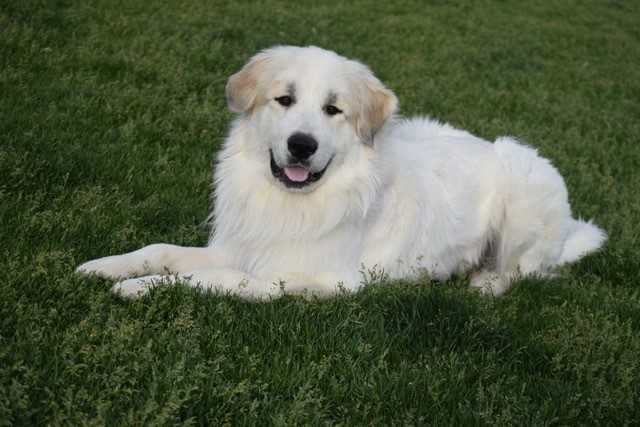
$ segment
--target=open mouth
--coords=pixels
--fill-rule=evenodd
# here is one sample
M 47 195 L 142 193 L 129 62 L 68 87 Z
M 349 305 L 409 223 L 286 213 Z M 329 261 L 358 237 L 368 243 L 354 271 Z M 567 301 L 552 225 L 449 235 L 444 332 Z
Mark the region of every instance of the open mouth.
M 283 183 L 287 188 L 302 188 L 320 179 L 330 164 L 333 158 L 331 158 L 325 167 L 321 170 L 317 172 L 311 172 L 308 167 L 298 164 L 279 167 L 275 161 L 272 151 L 270 149 L 270 164 L 272 175 Z

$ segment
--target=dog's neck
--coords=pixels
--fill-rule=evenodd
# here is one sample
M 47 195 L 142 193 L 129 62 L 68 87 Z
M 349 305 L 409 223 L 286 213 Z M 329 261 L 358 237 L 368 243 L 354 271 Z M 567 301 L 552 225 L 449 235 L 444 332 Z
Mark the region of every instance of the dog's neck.
M 286 190 L 274 179 L 265 173 L 269 166 L 246 151 L 246 138 L 256 137 L 250 128 L 239 121 L 233 126 L 229 137 L 219 155 L 214 178 L 214 209 L 210 220 L 212 224 L 211 242 L 215 244 L 241 240 L 259 246 L 278 241 L 312 240 L 321 238 L 354 221 L 364 221 L 370 206 L 374 201 L 378 190 L 374 163 L 362 160 L 357 173 L 349 173 L 349 169 L 342 167 L 346 172 L 323 177 L 324 181 L 314 190 L 308 193 L 292 192 Z

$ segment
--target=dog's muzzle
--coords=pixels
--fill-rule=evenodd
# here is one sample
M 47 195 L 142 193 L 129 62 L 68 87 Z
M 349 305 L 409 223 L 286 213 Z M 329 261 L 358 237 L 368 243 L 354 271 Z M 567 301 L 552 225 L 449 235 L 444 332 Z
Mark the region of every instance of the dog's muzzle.
M 292 164 L 282 167 L 278 166 L 274 158 L 272 150 L 269 150 L 270 156 L 270 167 L 273 176 L 280 181 L 287 187 L 297 189 L 302 188 L 321 179 L 324 173 L 330 165 L 333 158 L 330 159 L 322 170 L 313 173 L 308 167 L 300 163 Z

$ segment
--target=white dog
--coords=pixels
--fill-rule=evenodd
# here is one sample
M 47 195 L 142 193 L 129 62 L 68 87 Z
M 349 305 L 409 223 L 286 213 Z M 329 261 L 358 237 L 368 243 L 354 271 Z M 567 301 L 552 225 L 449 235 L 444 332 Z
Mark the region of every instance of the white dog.
M 572 218 L 564 180 L 548 160 L 510 138 L 501 138 L 492 143 L 428 118 L 396 119 L 397 98 L 362 64 L 316 47 L 279 46 L 260 52 L 227 81 L 226 92 L 229 109 L 240 114 L 233 123 L 215 168 L 215 206 L 211 216 L 213 226 L 209 246 L 202 248 L 155 244 L 127 254 L 102 258 L 82 264 L 77 271 L 121 280 L 113 289 L 127 296 L 145 292 L 151 284 L 176 281 L 255 298 L 305 291 L 327 295 L 339 289 L 356 290 L 367 280 L 367 271 L 383 272 L 387 278 L 414 278 L 423 272 L 436 279 L 444 279 L 457 272 L 472 270 L 471 285 L 496 296 L 506 291 L 514 279 L 523 275 L 547 275 L 554 267 L 573 261 L 601 247 L 607 236 L 592 223 Z

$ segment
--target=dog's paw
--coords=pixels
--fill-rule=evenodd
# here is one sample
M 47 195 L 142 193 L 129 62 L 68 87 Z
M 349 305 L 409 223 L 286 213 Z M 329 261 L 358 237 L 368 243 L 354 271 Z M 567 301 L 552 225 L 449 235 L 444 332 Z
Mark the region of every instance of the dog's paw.
M 78 266 L 75 271 L 79 274 L 90 275 L 94 275 L 108 279 L 121 279 L 129 276 L 129 266 L 122 256 L 110 256 L 89 261 Z
M 136 298 L 148 293 L 150 289 L 156 286 L 167 284 L 173 284 L 180 279 L 176 276 L 150 275 L 145 277 L 134 278 L 118 281 L 112 288 L 112 292 L 126 298 Z
M 505 293 L 510 288 L 510 282 L 509 278 L 490 271 L 481 271 L 474 274 L 471 279 L 470 286 L 479 290 L 482 294 L 487 295 L 499 296 Z
M 127 298 L 135 298 L 139 297 L 148 292 L 150 288 L 155 284 L 146 278 L 135 278 L 117 282 L 112 288 L 112 292 L 120 296 Z

